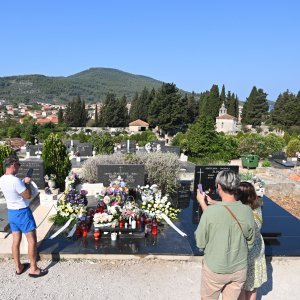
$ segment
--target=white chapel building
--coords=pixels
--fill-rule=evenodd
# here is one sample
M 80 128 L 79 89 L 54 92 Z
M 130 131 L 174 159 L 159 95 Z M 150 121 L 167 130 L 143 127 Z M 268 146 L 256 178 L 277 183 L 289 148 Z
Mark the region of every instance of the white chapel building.
M 219 111 L 219 115 L 220 116 L 216 117 L 216 131 L 218 132 L 222 132 L 230 134 L 232 134 L 236 133 L 237 129 L 237 118 L 227 114 L 227 110 L 224 103 L 223 103 Z

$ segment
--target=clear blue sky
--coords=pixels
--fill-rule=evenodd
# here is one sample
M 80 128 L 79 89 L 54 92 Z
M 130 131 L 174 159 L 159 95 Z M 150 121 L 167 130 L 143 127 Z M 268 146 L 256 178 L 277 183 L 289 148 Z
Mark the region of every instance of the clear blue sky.
M 148 76 L 166 82 L 174 82 L 179 88 L 189 91 L 201 92 L 211 88 L 212 84 L 225 85 L 226 89 L 236 93 L 241 101 L 248 97 L 253 85 L 264 89 L 270 100 L 276 100 L 279 94 L 287 89 L 296 94 L 300 89 L 300 0 L 262 0 L 221 0 L 217 1 L 185 0 L 153 0 L 149 1 L 135 0 L 104 1 L 98 0 L 56 0 L 48 1 L 18 0 L 1 1 L 0 12 L 0 29 L 1 35 L 0 56 L 0 76 L 31 74 L 41 74 L 49 76 L 68 76 L 92 67 L 106 67 L 119 69 L 130 73 Z

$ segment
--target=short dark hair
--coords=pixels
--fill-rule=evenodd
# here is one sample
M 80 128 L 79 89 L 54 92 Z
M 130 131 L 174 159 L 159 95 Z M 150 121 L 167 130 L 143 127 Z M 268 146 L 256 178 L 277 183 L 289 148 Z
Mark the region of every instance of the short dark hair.
M 236 194 L 240 183 L 240 178 L 238 174 L 231 170 L 223 170 L 218 173 L 215 181 L 216 185 L 216 187 L 219 183 L 221 187 L 224 192 L 230 194 Z
M 16 155 L 12 155 L 8 156 L 5 160 L 4 158 L 3 164 L 4 168 L 6 168 L 16 163 L 16 164 L 20 164 L 19 159 Z

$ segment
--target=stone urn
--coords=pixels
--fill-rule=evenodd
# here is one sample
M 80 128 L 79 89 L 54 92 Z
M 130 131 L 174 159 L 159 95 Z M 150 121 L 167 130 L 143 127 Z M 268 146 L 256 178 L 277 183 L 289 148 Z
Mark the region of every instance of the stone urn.
M 49 180 L 48 183 L 49 188 L 51 189 L 55 189 L 56 183 L 54 180 Z

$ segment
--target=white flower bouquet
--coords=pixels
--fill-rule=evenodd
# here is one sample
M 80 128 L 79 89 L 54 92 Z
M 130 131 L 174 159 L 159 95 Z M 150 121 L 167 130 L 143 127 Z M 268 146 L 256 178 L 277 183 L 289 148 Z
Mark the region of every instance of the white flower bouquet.
M 162 195 L 161 189 L 159 190 L 157 185 L 153 185 L 151 186 L 147 185 L 145 186 L 138 187 L 138 190 L 141 195 L 142 202 L 141 209 L 147 214 L 151 216 L 155 215 L 158 221 L 162 221 L 161 214 L 163 213 L 172 220 L 176 220 L 177 216 L 181 209 L 175 209 L 171 204 L 169 200 L 169 194 Z

